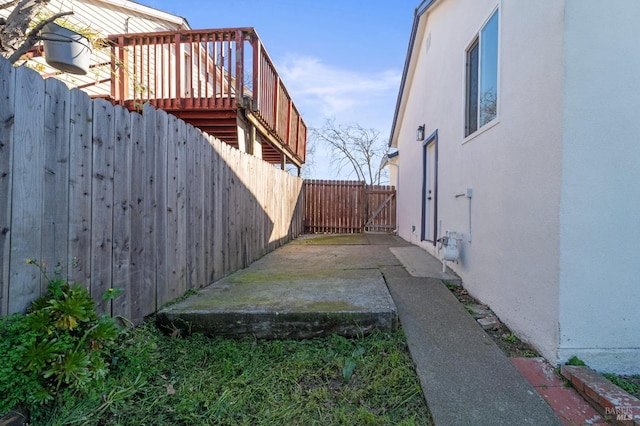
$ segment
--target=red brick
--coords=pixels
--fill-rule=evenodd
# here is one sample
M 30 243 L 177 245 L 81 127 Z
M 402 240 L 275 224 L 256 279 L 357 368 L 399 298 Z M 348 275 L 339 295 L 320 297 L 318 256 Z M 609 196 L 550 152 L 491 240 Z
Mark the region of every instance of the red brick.
M 571 381 L 572 379 L 573 373 L 572 375 L 573 370 L 570 368 L 571 366 L 564 365 L 562 366 L 561 367 L 561 373 L 567 380 Z
M 607 398 L 603 396 L 601 396 L 595 400 L 603 409 L 608 409 L 612 410 L 616 408 L 616 406 Z
M 584 392 L 587 397 L 596 402 L 599 402 L 600 398 L 600 395 L 591 387 L 587 385 L 589 384 L 585 384 L 584 388 Z
M 597 405 L 600 412 L 604 414 L 608 410 L 614 413 L 616 409 L 622 409 L 629 410 L 633 417 L 634 421 L 616 421 L 615 414 L 607 416 L 609 420 L 616 424 L 628 426 L 640 426 L 640 401 L 627 393 L 606 379 L 596 372 L 587 367 L 573 366 L 563 366 L 561 370 L 564 377 L 570 378 L 572 385 L 577 389 L 581 391 L 586 398 L 590 399 Z
M 556 372 L 550 364 L 543 358 L 511 358 L 511 361 L 529 382 L 532 386 L 537 387 L 543 386 L 548 387 L 560 387 L 564 385 L 563 381 L 557 376 Z
M 535 388 L 541 396 L 547 401 L 561 421 L 566 425 L 606 425 L 604 418 L 572 388 L 563 387 L 541 388 Z
M 584 383 L 580 378 L 576 376 L 572 376 L 571 381 L 572 386 L 574 386 L 578 391 L 583 392 L 584 390 Z

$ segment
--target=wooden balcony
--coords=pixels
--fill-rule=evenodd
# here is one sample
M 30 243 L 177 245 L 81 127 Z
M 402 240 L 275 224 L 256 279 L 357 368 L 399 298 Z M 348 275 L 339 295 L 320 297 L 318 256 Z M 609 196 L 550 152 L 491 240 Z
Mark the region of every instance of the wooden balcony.
M 307 128 L 254 28 L 234 28 L 229 29 L 193 30 L 114 35 L 110 36 L 112 65 L 111 96 L 114 101 L 131 109 L 139 109 L 143 103 L 147 102 L 176 116 L 231 145 L 276 164 L 292 163 L 299 168 L 305 161 Z

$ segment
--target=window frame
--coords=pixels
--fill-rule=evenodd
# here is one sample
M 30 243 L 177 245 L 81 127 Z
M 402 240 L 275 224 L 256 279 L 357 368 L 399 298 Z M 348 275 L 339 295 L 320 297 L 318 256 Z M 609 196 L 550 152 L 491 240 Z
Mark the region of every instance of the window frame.
M 500 40 L 501 20 L 500 5 L 498 4 L 489 14 L 487 18 L 475 33 L 471 41 L 466 47 L 464 51 L 463 122 L 463 142 L 472 138 L 492 127 L 499 122 L 500 102 Z M 496 109 L 495 116 L 490 120 L 481 125 L 481 104 L 480 100 L 481 96 L 482 62 L 482 32 L 495 15 L 497 20 L 496 50 Z M 470 69 L 474 50 L 476 50 L 477 59 L 475 65 L 475 71 Z M 472 105 L 472 95 L 475 95 L 475 105 Z M 475 127 L 471 132 L 470 129 L 473 125 Z

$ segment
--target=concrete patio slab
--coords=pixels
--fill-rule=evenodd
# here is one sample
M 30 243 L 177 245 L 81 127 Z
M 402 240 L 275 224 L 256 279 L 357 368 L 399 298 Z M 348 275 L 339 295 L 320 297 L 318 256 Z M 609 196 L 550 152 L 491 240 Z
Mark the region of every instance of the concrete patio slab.
M 391 247 L 390 249 L 411 276 L 416 277 L 433 278 L 455 283 L 461 283 L 461 279 L 453 271 L 447 267 L 446 272 L 442 272 L 442 263 L 436 258 L 432 256 L 423 249 L 416 246 L 408 247 Z
M 378 266 L 387 263 L 398 263 L 384 247 L 382 257 L 372 244 L 360 246 L 354 251 L 353 246 L 335 245 L 302 244 L 298 243 L 285 246 L 267 255 L 247 268 L 237 272 L 211 285 L 185 300 L 162 309 L 157 316 L 158 322 L 168 328 L 178 328 L 190 332 L 201 332 L 205 334 L 230 337 L 252 336 L 270 339 L 294 338 L 298 339 L 334 334 L 352 337 L 368 334 L 376 328 L 385 331 L 396 330 L 398 325 L 396 308 Z

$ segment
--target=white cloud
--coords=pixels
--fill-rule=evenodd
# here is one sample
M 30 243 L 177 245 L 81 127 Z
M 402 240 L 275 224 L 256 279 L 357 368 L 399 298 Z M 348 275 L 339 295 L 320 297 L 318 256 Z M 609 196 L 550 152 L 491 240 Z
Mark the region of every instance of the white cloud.
M 401 74 L 400 70 L 385 70 L 369 73 L 347 69 L 329 65 L 316 58 L 306 56 L 302 57 L 290 57 L 278 61 L 279 74 L 308 127 L 320 127 L 327 118 L 335 118 L 338 123 L 356 123 L 364 127 L 379 130 L 382 138 L 386 138 L 389 132 L 395 106 Z M 331 157 L 331 152 L 328 146 L 317 146 L 314 158 L 314 165 L 307 168 L 313 178 L 322 179 L 351 179 L 356 178 L 348 168 L 338 171 Z
M 366 127 L 379 127 L 381 118 L 386 124 L 391 122 L 401 74 L 398 70 L 386 70 L 373 73 L 365 73 L 328 65 L 313 57 L 286 58 L 279 66 L 280 73 L 286 86 L 298 108 L 312 125 L 320 125 L 325 118 L 336 117 L 339 122 L 357 122 Z

